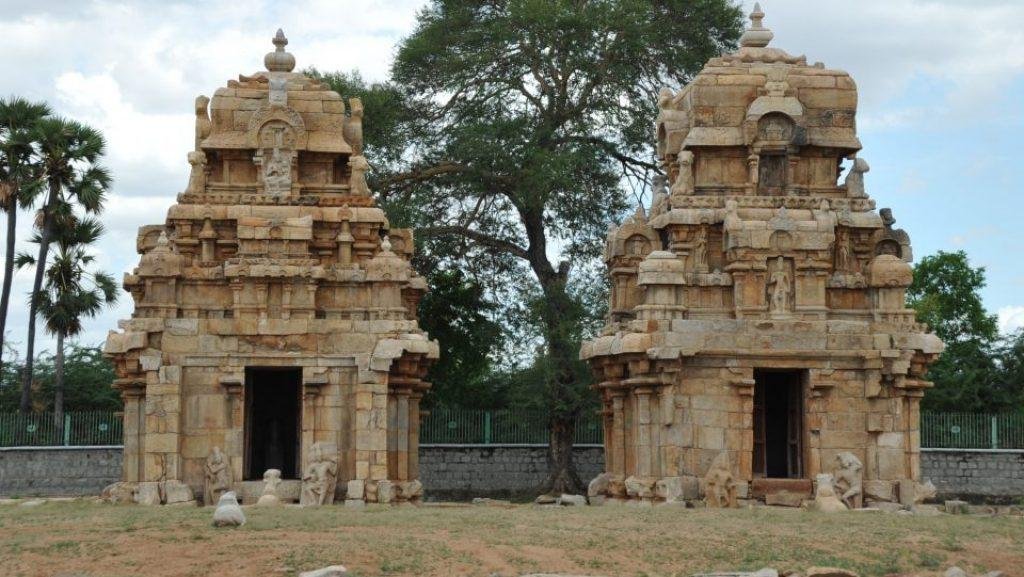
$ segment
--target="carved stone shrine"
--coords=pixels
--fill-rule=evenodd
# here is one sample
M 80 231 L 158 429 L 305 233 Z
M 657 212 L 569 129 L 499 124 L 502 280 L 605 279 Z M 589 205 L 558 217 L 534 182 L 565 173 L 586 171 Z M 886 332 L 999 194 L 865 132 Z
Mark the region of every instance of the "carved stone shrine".
M 760 23 L 764 15 L 757 6 L 737 51 L 714 59 L 681 91 L 661 90 L 656 147 L 666 176 L 656 181 L 652 204 L 609 232 L 605 257 L 611 278 L 610 316 L 602 334 L 584 344 L 580 356 L 591 364 L 603 403 L 606 473 L 594 487 L 609 503 L 618 499 L 667 500 L 658 487 L 692 487 L 687 499 L 698 499 L 712 483 L 714 504 L 724 506 L 732 499 L 761 499 L 779 491 L 811 498 L 814 479 L 858 461 L 863 484 L 879 500 L 914 500 L 919 480 L 919 403 L 930 384 L 923 375 L 944 347 L 905 306 L 904 294 L 912 279 L 909 236 L 865 192 L 866 161 L 855 156 L 861 147 L 855 128 L 857 90 L 848 74 L 768 46 L 773 34 Z M 844 499 L 860 504 L 857 485 Z M 849 492 L 851 472 L 842 477 Z
M 367 160 L 362 156 L 362 103 L 355 97 L 347 101 L 315 79 L 293 72 L 295 61 L 280 30 L 262 71 L 230 81 L 210 98 L 197 98 L 195 149 L 187 155 L 192 168 L 188 186 L 167 213 L 166 223 L 141 227 L 136 242 L 142 261 L 123 281 L 134 300 L 134 312 L 107 337 L 106 353 L 116 365 L 116 384 L 124 399 L 124 481 L 142 487 L 179 481 L 212 499 L 228 490 L 258 498 L 266 470 L 280 470 L 279 495 L 312 495 L 316 503 L 374 500 L 377 484 L 386 483 L 392 500 L 419 500 L 418 463 L 419 402 L 429 385 L 422 379 L 438 348 L 417 325 L 416 310 L 426 282 L 411 269 L 412 231 L 390 228 L 384 212 L 376 207 L 366 183 Z M 316 485 L 298 487 L 305 473 Z

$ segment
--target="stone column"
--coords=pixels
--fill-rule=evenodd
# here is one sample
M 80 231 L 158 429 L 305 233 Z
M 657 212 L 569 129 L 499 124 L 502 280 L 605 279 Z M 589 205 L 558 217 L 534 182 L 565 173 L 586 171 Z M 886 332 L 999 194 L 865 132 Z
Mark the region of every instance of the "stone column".
M 121 391 L 124 403 L 123 420 L 123 467 L 122 480 L 129 482 L 138 482 L 142 480 L 141 464 L 141 455 L 143 451 L 144 423 L 143 404 L 145 400 L 145 383 L 137 381 L 128 381 L 121 383 L 114 383 Z
M 624 409 L 624 402 L 625 392 L 621 390 L 610 390 L 612 413 L 612 432 L 610 448 L 611 452 L 608 456 L 610 463 L 609 471 L 619 478 L 625 478 L 625 465 L 626 459 Z
M 228 414 L 227 423 L 228 431 L 223 442 L 223 450 L 227 458 L 231 469 L 232 479 L 239 480 L 244 479 L 244 370 L 238 367 L 229 367 L 224 375 L 220 376 L 219 383 L 224 390 L 226 395 L 225 403 Z
M 377 481 L 387 479 L 388 467 L 387 452 L 387 385 L 378 383 L 361 383 L 356 386 L 356 418 L 354 424 L 356 455 L 355 461 L 356 471 L 356 479 Z
M 408 462 L 407 476 L 408 480 L 418 480 L 419 474 L 418 459 L 419 441 L 420 421 L 421 417 L 420 404 L 422 393 L 414 391 L 408 397 Z
M 637 464 L 636 475 L 641 478 L 651 478 L 654 473 L 654 451 L 652 435 L 652 429 L 651 398 L 653 391 L 650 387 L 637 387 L 634 392 L 636 398 L 635 421 L 635 441 Z
M 410 422 L 409 403 L 410 390 L 402 388 L 395 391 L 396 403 L 396 427 L 393 431 L 389 431 L 389 436 L 394 436 L 397 467 L 395 474 L 397 480 L 404 481 L 409 480 L 409 426 Z

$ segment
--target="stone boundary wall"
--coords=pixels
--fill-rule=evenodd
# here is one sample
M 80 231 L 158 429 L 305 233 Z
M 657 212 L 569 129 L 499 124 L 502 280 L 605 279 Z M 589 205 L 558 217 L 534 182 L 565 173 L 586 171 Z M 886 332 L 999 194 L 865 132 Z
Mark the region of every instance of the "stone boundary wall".
M 420 451 L 421 480 L 429 500 L 464 500 L 481 496 L 520 500 L 532 497 L 534 489 L 543 481 L 546 470 L 546 447 L 539 445 L 422 445 Z M 85 447 L 0 448 L 0 497 L 97 495 L 104 486 L 119 479 L 121 471 L 122 451 L 120 446 Z M 922 476 L 933 481 L 942 497 L 956 496 L 975 502 L 1015 502 L 1024 496 L 1024 451 L 1005 451 L 926 449 L 922 451 Z M 575 453 L 578 474 L 586 482 L 604 469 L 603 449 L 599 446 L 576 446 Z
M 422 445 L 420 449 L 420 476 L 427 500 L 456 501 L 468 500 L 474 497 L 487 497 L 517 500 L 529 500 L 536 496 L 536 489 L 545 479 L 547 472 L 547 447 L 543 445 Z M 581 445 L 574 448 L 574 456 L 578 475 L 585 483 L 604 470 L 603 446 L 597 445 Z
M 121 446 L 89 446 L 85 447 L 48 447 L 0 448 L 0 497 L 59 496 L 98 495 L 104 486 L 121 479 L 123 450 Z
M 921 454 L 922 462 L 922 476 L 935 484 L 940 497 L 956 497 L 975 503 L 1015 503 L 1024 498 L 1024 450 L 973 450 L 951 449 L 923 449 Z

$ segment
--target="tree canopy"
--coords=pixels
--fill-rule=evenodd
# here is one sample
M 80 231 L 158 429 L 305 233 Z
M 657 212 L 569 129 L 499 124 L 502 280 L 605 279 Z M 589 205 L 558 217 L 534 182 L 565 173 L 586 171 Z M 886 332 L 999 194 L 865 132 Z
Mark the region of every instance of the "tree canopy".
M 589 403 L 587 371 L 577 359 L 580 341 L 588 333 L 595 310 L 580 283 L 599 254 L 608 228 L 628 210 L 630 193 L 640 191 L 658 170 L 652 150 L 657 94 L 662 86 L 681 86 L 710 58 L 733 46 L 741 31 L 740 8 L 724 0 L 682 1 L 626 1 L 540 0 L 468 1 L 434 0 L 420 12 L 415 30 L 400 43 L 392 71 L 392 85 L 405 91 L 402 139 L 408 138 L 401 162 L 386 167 L 375 182 L 384 200 L 406 207 L 402 224 L 415 226 L 427 266 L 440 270 L 461 270 L 481 285 L 519 336 L 540 346 L 530 355 L 545 384 L 539 394 L 552 414 L 550 491 L 575 490 L 580 487 L 571 463 L 572 421 Z
M 1019 410 L 1024 397 L 1021 393 L 1024 381 L 1011 382 L 1007 370 L 1019 371 L 1023 346 L 1020 336 L 1001 341 L 996 317 L 985 310 L 980 293 L 986 284 L 984 267 L 972 267 L 964 251 L 941 252 L 925 257 L 915 266 L 913 283 L 907 293 L 908 304 L 916 310 L 918 320 L 927 324 L 946 343 L 946 350 L 929 369 L 929 376 L 936 386 L 926 394 L 922 404 L 923 408 L 938 411 L 975 412 Z

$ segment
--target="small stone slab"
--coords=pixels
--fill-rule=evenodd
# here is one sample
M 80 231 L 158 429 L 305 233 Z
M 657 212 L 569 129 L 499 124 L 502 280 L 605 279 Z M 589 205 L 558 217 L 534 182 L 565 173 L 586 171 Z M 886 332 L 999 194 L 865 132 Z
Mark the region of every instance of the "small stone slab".
M 969 505 L 967 502 L 960 500 L 947 500 L 944 504 L 944 509 L 946 513 L 957 515 L 965 515 L 969 513 Z
M 315 570 L 299 573 L 299 577 L 345 577 L 349 575 L 346 568 L 341 565 L 335 565 Z
M 808 577 L 859 577 L 857 573 L 844 569 L 832 567 L 812 567 L 807 569 L 803 576 Z
M 766 568 L 753 572 L 726 572 L 704 573 L 693 574 L 692 577 L 779 577 L 778 571 L 774 569 Z

